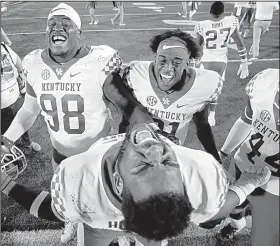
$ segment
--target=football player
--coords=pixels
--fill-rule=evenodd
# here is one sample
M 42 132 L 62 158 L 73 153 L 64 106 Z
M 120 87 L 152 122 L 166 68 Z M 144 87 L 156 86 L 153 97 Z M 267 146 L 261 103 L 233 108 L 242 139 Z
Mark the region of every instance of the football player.
M 233 15 L 238 18 L 238 20 L 241 27 L 246 16 L 247 10 L 247 5 L 248 3 L 244 1 L 245 2 L 235 2 L 235 3 L 232 15 Z
M 172 135 L 179 139 L 181 144 L 185 144 L 189 122 L 193 119 L 197 129 L 197 136 L 206 151 L 214 156 L 218 161 L 219 158 L 211 128 L 208 122 L 208 114 L 210 102 L 217 99 L 221 91 L 222 85 L 222 80 L 218 73 L 213 71 L 194 68 L 189 65 L 190 60 L 199 56 L 199 47 L 192 36 L 179 30 L 166 31 L 161 34 L 154 36 L 151 41 L 150 46 L 155 56 L 155 61 L 132 61 L 125 69 L 124 74 L 122 79 L 132 91 L 135 97 L 142 105 L 146 107 L 164 134 Z M 123 121 L 120 127 L 125 127 Z M 120 133 L 126 130 L 120 129 Z
M 225 79 L 225 74 L 227 63 L 228 43 L 231 36 L 237 45 L 238 53 L 241 59 L 241 63 L 237 75 L 241 74 L 240 75 L 241 79 L 247 78 L 249 74 L 246 48 L 242 38 L 239 33 L 239 24 L 238 19 L 234 16 L 224 16 L 224 4 L 220 1 L 212 3 L 210 11 L 211 19 L 202 21 L 197 23 L 194 30 L 195 31 L 197 40 L 200 46 L 203 47 L 203 52 L 202 56 L 200 60 L 201 64 L 200 65 L 206 69 L 212 70 L 218 72 L 220 76 L 222 76 L 223 82 Z M 215 111 L 217 103 L 216 97 L 211 104 L 209 116 L 209 122 L 211 126 L 215 126 Z
M 5 137 L 14 142 L 28 129 L 32 126 L 40 111 L 47 125 L 53 149 L 53 154 L 52 159 L 53 169 L 54 171 L 62 160 L 70 156 L 81 153 L 87 150 L 91 144 L 100 138 L 108 135 L 111 129 L 111 120 L 109 111 L 107 105 L 107 101 L 103 96 L 110 100 L 115 97 L 114 105 L 118 106 L 118 100 L 124 99 L 121 106 L 131 105 L 131 101 L 125 105 L 129 92 L 121 82 L 117 89 L 114 83 L 104 83 L 106 76 L 115 69 L 119 69 L 122 63 L 117 51 L 105 45 L 95 46 L 83 46 L 80 44 L 81 30 L 81 19 L 77 12 L 69 5 L 61 3 L 50 11 L 47 20 L 47 26 L 46 31 L 49 47 L 45 49 L 37 49 L 26 55 L 23 61 L 24 68 L 27 72 L 27 86 L 24 104 L 17 114 L 9 129 L 5 132 Z M 62 241 L 68 241 L 68 238 L 62 234 Z M 70 226 L 66 228 L 70 233 L 74 227 Z M 126 110 L 124 114 L 133 112 Z M 71 235 L 68 232 L 64 235 Z M 126 90 L 121 91 L 121 87 Z
M 238 175 L 250 166 L 260 165 L 269 167 L 271 171 L 271 177 L 267 184 L 255 190 L 248 198 L 252 208 L 252 231 L 251 235 L 252 245 L 279 245 L 279 178 L 280 174 L 279 163 L 280 156 L 279 147 L 279 69 L 271 69 L 269 68 L 257 74 L 248 84 L 246 88 L 246 92 L 249 98 L 248 103 L 243 114 L 234 124 L 221 150 L 221 156 L 226 156 L 232 152 L 237 146 L 240 146 L 235 154 L 234 159 L 230 167 L 231 172 Z M 240 213 L 236 210 L 231 216 L 232 222 L 221 231 L 221 235 L 224 240 L 230 239 L 236 233 L 246 226 L 246 221 L 243 217 L 244 212 Z M 237 209 L 246 208 L 247 202 Z
M 246 16 L 244 20 L 244 21 L 246 20 L 247 21 L 247 25 L 245 31 L 244 29 L 243 38 L 246 38 L 248 36 L 250 29 L 251 26 L 253 22 L 255 14 L 256 6 L 256 2 L 252 1 L 248 1 L 250 2 L 247 2 L 246 9 Z
M 22 103 L 22 99 L 21 98 L 25 96 L 26 91 L 26 87 L 25 83 L 26 79 L 24 74 L 23 67 L 20 57 L 7 45 L 1 41 L 1 134 L 4 134 L 10 126 L 18 111 L 18 110 Z M 41 151 L 41 146 L 37 143 L 32 140 L 30 135 L 28 131 L 25 131 L 17 144 L 28 148 L 33 151 L 37 152 Z
M 228 188 L 227 178 L 220 164 L 209 154 L 203 151 L 190 149 L 175 144 L 166 138 L 157 134 L 147 123 L 131 124 L 126 134 L 122 134 L 105 137 L 96 142 L 85 152 L 65 159 L 57 168 L 51 181 L 51 194 L 45 191 L 30 189 L 14 182 L 5 172 L 1 171 L 1 191 L 20 204 L 34 216 L 54 221 L 67 220 L 74 222 L 81 222 L 85 223 L 84 240 L 84 246 L 107 246 L 114 237 L 130 233 L 135 236 L 144 246 L 160 246 L 162 241 L 180 235 L 188 226 L 190 221 L 203 227 L 205 223 L 219 222 L 229 214 L 235 206 L 243 202 L 254 189 L 267 182 L 271 174 L 267 167 L 254 166 L 243 172 L 239 180 L 232 186 Z

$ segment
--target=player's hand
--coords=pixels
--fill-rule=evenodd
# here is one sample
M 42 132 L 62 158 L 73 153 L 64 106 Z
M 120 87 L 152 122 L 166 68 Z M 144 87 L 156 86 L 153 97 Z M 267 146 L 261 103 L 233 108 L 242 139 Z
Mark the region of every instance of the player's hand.
M 249 63 L 248 63 L 247 59 L 243 61 L 242 61 L 238 70 L 237 75 L 239 75 L 241 79 L 244 79 L 248 77 L 249 75 L 249 71 L 248 67 Z

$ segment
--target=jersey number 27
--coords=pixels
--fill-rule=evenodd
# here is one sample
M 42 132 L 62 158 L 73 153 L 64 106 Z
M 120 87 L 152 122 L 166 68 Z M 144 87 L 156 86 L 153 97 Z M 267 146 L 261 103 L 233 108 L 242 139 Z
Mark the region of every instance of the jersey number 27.
M 227 43 L 228 41 L 231 28 L 225 28 L 221 29 L 215 30 L 210 30 L 205 33 L 206 38 L 205 42 L 206 44 L 206 48 L 209 49 L 214 49 L 227 47 Z M 219 39 L 224 39 L 223 41 L 224 41 L 222 45 L 219 47 L 217 47 L 217 42 L 215 42 Z M 223 33 L 227 33 L 226 34 L 225 38 L 224 37 Z

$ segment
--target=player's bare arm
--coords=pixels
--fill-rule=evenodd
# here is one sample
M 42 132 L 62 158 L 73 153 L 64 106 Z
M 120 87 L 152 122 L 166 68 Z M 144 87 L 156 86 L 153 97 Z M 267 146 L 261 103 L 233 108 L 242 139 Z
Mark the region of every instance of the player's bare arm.
M 8 130 L 5 132 L 4 136 L 13 141 L 14 142 L 24 133 L 32 126 L 35 121 L 41 110 L 37 102 L 36 96 L 32 87 L 27 83 L 26 88 L 26 94 L 25 99 L 23 105 L 18 112 L 16 116 Z
M 129 89 L 125 85 L 122 81 L 122 79 L 119 72 L 113 72 L 108 75 L 104 83 L 103 87 L 103 91 L 104 95 L 120 112 L 123 115 L 128 119 L 131 124 L 139 122 L 152 123 L 154 122 L 152 118 L 149 114 L 145 107 L 136 100 Z
M 209 105 L 207 105 L 202 111 L 198 112 L 193 115 L 193 120 L 196 126 L 197 132 L 197 136 L 199 140 L 207 152 L 213 155 L 213 156 L 217 161 L 221 162 L 216 146 L 214 136 L 210 125 L 209 124 L 208 119 Z
M 57 222 L 60 221 L 53 212 L 51 204 L 51 195 L 46 191 L 28 188 L 22 185 L 18 184 L 9 177 L 5 172 L 1 171 L 1 191 L 5 194 L 11 198 L 24 208 L 31 214 L 39 218 Z
M 235 29 L 231 36 L 237 45 L 238 53 L 241 59 L 241 62 L 240 67 L 237 74 L 238 76 L 240 73 L 240 78 L 243 79 L 248 77 L 249 75 L 248 65 L 247 52 L 246 47 L 242 38 L 239 33 L 239 28 L 235 28 Z

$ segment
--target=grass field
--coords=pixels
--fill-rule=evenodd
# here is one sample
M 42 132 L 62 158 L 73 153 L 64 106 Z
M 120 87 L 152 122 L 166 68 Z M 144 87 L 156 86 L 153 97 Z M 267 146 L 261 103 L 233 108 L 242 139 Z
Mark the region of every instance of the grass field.
M 125 27 L 112 26 L 110 20 L 116 12 L 112 11 L 112 2 L 99 2 L 96 11 L 99 22 L 97 26 L 90 26 L 88 13 L 85 7 L 87 2 L 71 2 L 70 5 L 74 7 L 81 16 L 83 27 L 82 44 L 97 45 L 106 44 L 118 50 L 125 64 L 132 60 L 152 60 L 154 56 L 149 49 L 149 41 L 153 35 L 160 34 L 163 30 L 179 28 L 185 31 L 193 31 L 195 21 L 207 19 L 209 15 L 210 3 L 202 2 L 192 22 L 186 22 L 182 25 L 167 25 L 162 20 L 182 20 L 177 14 L 181 7 L 181 2 L 156 2 L 152 7 L 162 7 L 151 9 L 143 8 L 130 2 L 126 3 Z M 243 110 L 246 103 L 246 97 L 244 88 L 248 81 L 258 72 L 266 68 L 279 68 L 279 11 L 275 15 L 269 32 L 262 38 L 260 48 L 260 59 L 250 66 L 250 77 L 244 80 L 239 79 L 236 75 L 239 63 L 234 61 L 239 59 L 236 49 L 229 49 L 229 62 L 226 75 L 226 79 L 216 112 L 216 125 L 213 129 L 218 147 L 220 147 L 225 139 L 230 128 Z M 31 51 L 38 48 L 45 48 L 47 44 L 45 36 L 46 21 L 48 13 L 58 3 L 52 2 L 25 2 L 8 6 L 8 12 L 2 13 L 1 25 L 13 43 L 12 47 L 22 58 Z M 30 215 L 10 199 L 2 195 L 1 199 L 2 207 L 1 214 L 7 218 L 2 227 L 2 245 L 60 245 L 59 235 L 62 224 L 38 219 Z M 31 130 L 32 139 L 42 145 L 42 153 L 32 154 L 27 150 L 28 166 L 24 174 L 18 178 L 18 182 L 27 186 L 49 190 L 50 180 L 52 175 L 51 160 L 51 147 L 46 125 L 40 115 Z M 220 245 L 215 236 L 219 228 L 208 231 L 191 226 L 182 237 L 174 239 L 169 245 Z M 250 246 L 249 239 L 250 225 L 230 245 Z M 201 145 L 197 141 L 193 126 L 191 125 L 186 143 L 188 147 L 201 149 Z M 252 30 L 245 41 L 247 49 L 251 47 L 252 39 Z M 226 2 L 226 11 L 229 15 L 234 5 Z M 39 231 L 25 232 L 32 230 L 45 230 Z

